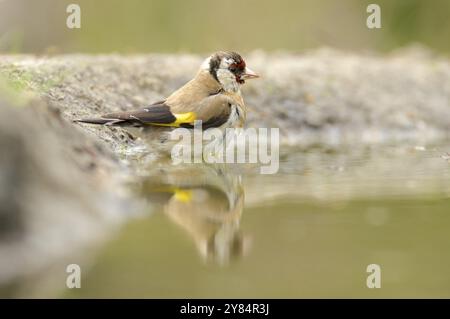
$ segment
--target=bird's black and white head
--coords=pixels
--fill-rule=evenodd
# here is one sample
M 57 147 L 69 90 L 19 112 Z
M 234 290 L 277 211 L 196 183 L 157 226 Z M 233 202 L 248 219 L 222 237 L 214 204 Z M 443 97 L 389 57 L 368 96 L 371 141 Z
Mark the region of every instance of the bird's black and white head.
M 202 69 L 208 70 L 211 75 L 219 82 L 225 91 L 236 92 L 240 90 L 240 86 L 245 83 L 245 80 L 258 77 L 259 76 L 246 66 L 245 62 L 239 54 L 234 52 L 221 52 L 223 51 L 215 53 L 205 60 L 202 65 Z

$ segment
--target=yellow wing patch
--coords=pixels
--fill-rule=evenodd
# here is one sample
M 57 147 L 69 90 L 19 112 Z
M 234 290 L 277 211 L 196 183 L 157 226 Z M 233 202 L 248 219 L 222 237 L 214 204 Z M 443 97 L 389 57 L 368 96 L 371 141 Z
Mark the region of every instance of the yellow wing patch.
M 156 192 L 169 193 L 173 193 L 174 198 L 179 201 L 182 202 L 186 203 L 191 201 L 192 199 L 193 193 L 192 195 L 192 190 L 186 189 L 182 189 L 177 187 L 171 186 L 166 186 L 162 187 L 159 187 L 152 190 Z
M 175 188 L 175 191 L 174 198 L 179 201 L 182 202 L 186 203 L 191 201 L 192 197 L 192 191 L 190 190 L 186 190 Z
M 174 115 L 176 119 L 174 122 L 170 123 L 151 123 L 151 125 L 164 126 L 174 127 L 178 127 L 182 124 L 186 124 L 194 122 L 196 119 L 196 114 L 193 112 L 186 112 L 188 113 L 172 114 Z

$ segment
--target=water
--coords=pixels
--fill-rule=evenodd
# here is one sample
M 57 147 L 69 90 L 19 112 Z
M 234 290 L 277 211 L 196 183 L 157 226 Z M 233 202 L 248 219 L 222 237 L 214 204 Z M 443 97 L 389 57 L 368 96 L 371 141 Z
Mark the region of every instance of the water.
M 81 265 L 83 269 L 82 289 L 61 289 L 60 297 L 136 297 L 221 298 L 260 297 L 275 298 L 322 297 L 450 297 L 450 164 L 448 160 L 449 142 L 433 145 L 402 145 L 314 147 L 283 149 L 279 174 L 261 176 L 257 167 L 214 167 L 201 165 L 171 166 L 165 163 L 142 168 L 142 177 L 130 186 L 144 201 L 142 213 L 117 231 L 107 243 L 91 252 Z M 368 289 L 366 285 L 366 267 L 373 263 L 380 265 L 382 273 L 382 289 Z

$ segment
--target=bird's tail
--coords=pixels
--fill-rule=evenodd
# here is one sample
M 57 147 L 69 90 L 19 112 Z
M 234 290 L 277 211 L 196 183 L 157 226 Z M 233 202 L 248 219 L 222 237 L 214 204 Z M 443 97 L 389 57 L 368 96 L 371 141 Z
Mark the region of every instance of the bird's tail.
M 74 122 L 83 123 L 93 124 L 102 125 L 119 125 L 126 121 L 124 120 L 118 119 L 98 118 L 88 118 L 84 119 L 80 119 L 74 120 Z

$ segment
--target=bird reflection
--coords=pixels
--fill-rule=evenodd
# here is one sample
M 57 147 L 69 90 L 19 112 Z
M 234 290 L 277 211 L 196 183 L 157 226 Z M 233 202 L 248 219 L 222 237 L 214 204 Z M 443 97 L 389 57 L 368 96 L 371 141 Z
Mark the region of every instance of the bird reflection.
M 248 249 L 248 240 L 240 230 L 240 222 L 244 201 L 244 192 L 240 175 L 229 171 L 225 165 L 203 165 L 189 164 L 176 166 L 168 164 L 151 169 L 150 175 L 142 182 L 142 190 L 145 196 L 152 204 L 159 203 L 163 205 L 165 214 L 176 224 L 187 231 L 192 238 L 205 261 L 212 261 L 221 265 L 226 265 L 232 260 L 243 256 Z

